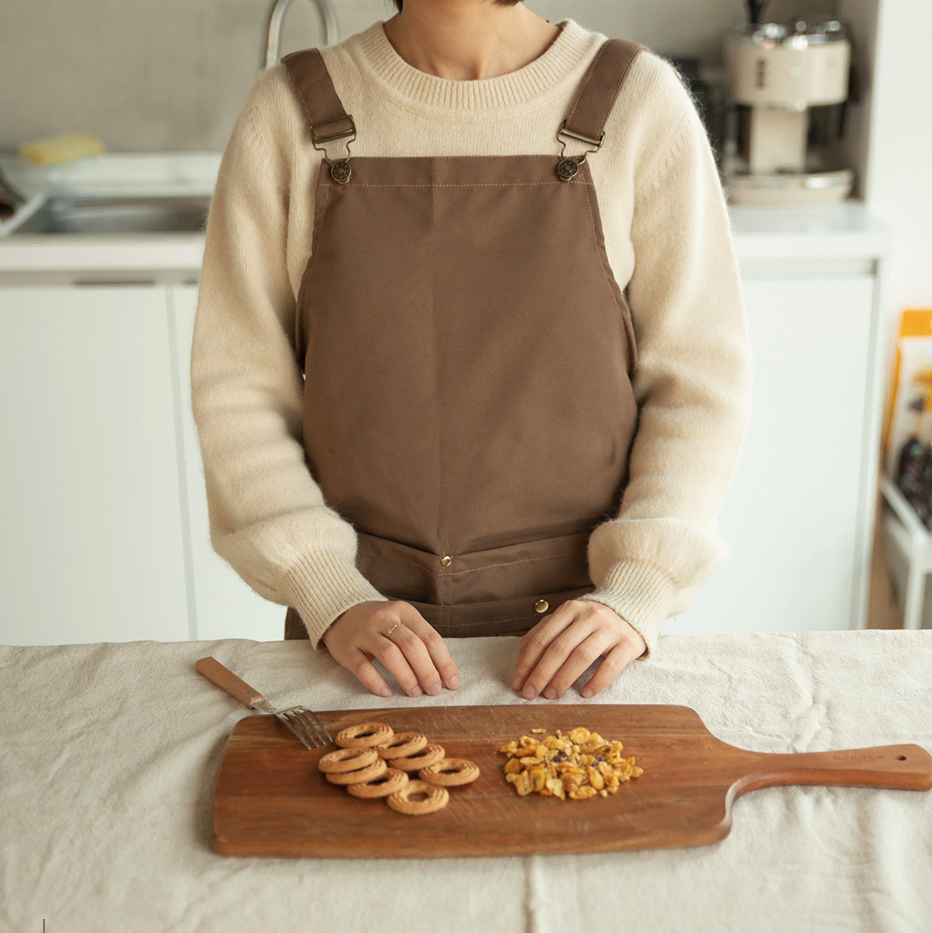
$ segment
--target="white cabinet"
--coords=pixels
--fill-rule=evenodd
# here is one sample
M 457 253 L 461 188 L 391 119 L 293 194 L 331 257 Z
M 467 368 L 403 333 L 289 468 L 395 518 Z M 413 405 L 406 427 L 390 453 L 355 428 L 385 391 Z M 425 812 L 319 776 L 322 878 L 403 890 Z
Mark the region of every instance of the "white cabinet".
M 284 631 L 285 607 L 270 602 L 256 594 L 211 547 L 202 462 L 190 401 L 190 358 L 197 294 L 196 286 L 172 286 L 170 295 L 177 337 L 177 377 L 183 451 L 192 574 L 193 604 L 193 625 L 198 639 L 245 638 L 260 640 L 280 640 Z
M 3 536 L 0 570 L 0 644 L 64 644 L 144 639 L 185 640 L 190 634 L 185 581 L 169 331 L 165 286 L 129 287 L 4 287 L 0 292 L 0 418 L 3 449 L 3 482 L 0 490 Z
M 3 552 L 0 564 L 0 644 L 59 644 L 150 639 L 166 641 L 239 637 L 275 641 L 283 636 L 285 610 L 254 593 L 211 548 L 202 467 L 190 402 L 189 362 L 197 292 L 195 285 L 128 285 L 117 282 L 99 286 L 46 285 L 0 287 L 0 424 L 4 449 L 0 513 L 3 524 Z
M 843 629 L 863 626 L 866 523 L 874 500 L 863 495 L 875 472 L 864 452 L 873 448 L 872 349 L 875 278 L 872 274 L 836 275 L 816 273 L 789 278 L 784 275 L 745 275 L 743 282 L 753 363 L 752 415 L 738 468 L 720 514 L 720 528 L 730 547 L 730 558 L 686 612 L 666 624 L 666 632 L 767 632 Z
M 0 424 L 4 436 L 3 560 L 0 566 L 0 643 L 45 644 L 143 639 L 282 638 L 284 608 L 258 597 L 211 548 L 200 450 L 190 404 L 190 353 L 197 294 L 196 285 L 56 287 L 40 285 L 0 289 Z M 719 524 L 732 552 L 729 560 L 685 613 L 667 623 L 665 632 L 797 631 L 857 627 L 862 624 L 867 504 L 871 473 L 863 451 L 872 449 L 870 388 L 872 317 L 876 279 L 872 274 L 769 275 L 758 272 L 743 278 L 754 371 L 752 415 L 737 472 L 722 509 Z

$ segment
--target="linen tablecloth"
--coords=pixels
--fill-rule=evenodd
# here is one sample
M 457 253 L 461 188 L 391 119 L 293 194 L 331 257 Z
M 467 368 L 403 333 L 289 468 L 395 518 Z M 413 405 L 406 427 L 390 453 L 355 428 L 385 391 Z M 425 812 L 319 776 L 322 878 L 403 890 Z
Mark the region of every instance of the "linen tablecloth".
M 304 703 L 319 709 L 529 703 L 510 690 L 517 638 L 449 640 L 464 685 L 435 698 L 372 697 L 328 656 L 301 642 L 143 642 L 54 647 L 0 647 L 0 930 L 72 933 L 120 931 L 351 931 L 591 933 L 601 930 L 863 933 L 928 933 L 932 928 L 932 792 L 797 786 L 756 790 L 735 802 L 733 831 L 723 842 L 705 847 L 602 854 L 460 859 L 244 859 L 219 856 L 209 849 L 211 791 L 228 734 L 248 711 L 194 671 L 195 660 L 211 654 L 281 705 Z M 716 737 L 738 746 L 765 752 L 810 751 L 910 742 L 932 749 L 932 632 L 867 631 L 781 635 L 664 636 L 654 659 L 636 662 L 592 703 L 670 703 L 694 707 Z M 558 703 L 584 703 L 575 687 Z

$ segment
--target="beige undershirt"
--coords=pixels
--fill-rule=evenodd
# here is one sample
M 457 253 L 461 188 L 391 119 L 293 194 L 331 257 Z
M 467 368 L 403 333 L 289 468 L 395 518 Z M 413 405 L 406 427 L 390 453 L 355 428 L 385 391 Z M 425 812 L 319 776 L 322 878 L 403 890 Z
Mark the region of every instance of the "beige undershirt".
M 716 529 L 716 513 L 734 469 L 748 414 L 751 377 L 740 286 L 725 204 L 705 131 L 689 95 L 672 67 L 654 54 L 638 55 L 607 122 L 603 149 L 589 158 L 612 269 L 632 308 L 639 362 L 632 382 L 640 412 L 627 489 L 617 518 L 596 528 L 589 542 L 589 570 L 597 589 L 587 597 L 610 606 L 640 632 L 652 652 L 664 618 L 682 611 L 726 557 L 727 547 Z M 337 615 L 363 601 L 383 598 L 355 568 L 356 536 L 352 527 L 326 505 L 306 466 L 301 438 L 303 383 L 292 345 L 296 298 L 311 246 L 315 182 L 321 156 L 306 140 L 304 117 L 281 64 L 257 78 L 223 155 L 208 221 L 192 358 L 192 400 L 202 448 L 213 545 L 257 593 L 300 612 L 315 646 Z M 555 137 L 576 88 L 604 37 L 568 19 L 544 54 L 516 72 L 489 79 L 455 82 L 422 72 L 405 62 L 390 44 L 380 22 L 322 53 L 337 92 L 359 129 L 352 156 L 512 155 L 560 152 Z

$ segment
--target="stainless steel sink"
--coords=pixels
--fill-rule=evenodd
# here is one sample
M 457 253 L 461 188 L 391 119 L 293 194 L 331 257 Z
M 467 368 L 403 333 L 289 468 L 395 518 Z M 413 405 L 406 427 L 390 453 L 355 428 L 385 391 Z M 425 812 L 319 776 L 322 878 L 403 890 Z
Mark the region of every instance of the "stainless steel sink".
M 153 195 L 134 196 L 52 195 L 31 215 L 8 233 L 12 238 L 21 235 L 138 235 L 166 233 L 196 233 L 204 230 L 211 198 L 206 195 L 163 196 Z

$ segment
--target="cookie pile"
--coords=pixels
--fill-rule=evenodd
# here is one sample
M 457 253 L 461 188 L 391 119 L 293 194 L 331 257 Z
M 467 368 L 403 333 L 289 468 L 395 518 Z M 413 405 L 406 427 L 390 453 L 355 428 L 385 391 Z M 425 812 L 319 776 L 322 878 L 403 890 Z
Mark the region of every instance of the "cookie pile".
M 361 798 L 384 798 L 390 808 L 408 815 L 422 815 L 442 809 L 449 801 L 448 787 L 472 783 L 479 775 L 479 769 L 471 760 L 446 758 L 442 746 L 430 743 L 423 734 L 411 732 L 395 734 L 392 728 L 384 723 L 370 722 L 347 727 L 334 738 L 339 750 L 324 755 L 317 765 L 331 783 L 345 786 L 350 795 Z M 419 779 L 410 778 L 415 772 Z

